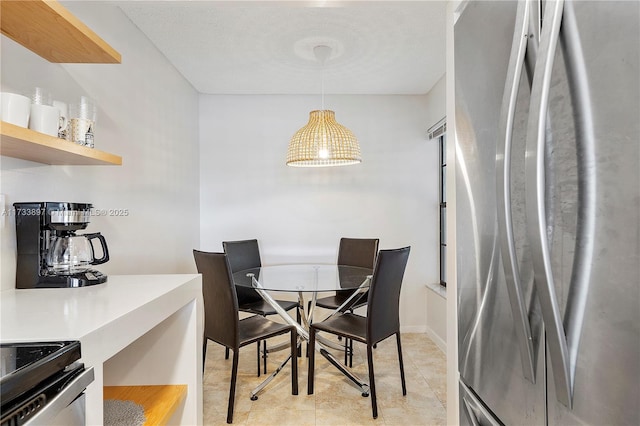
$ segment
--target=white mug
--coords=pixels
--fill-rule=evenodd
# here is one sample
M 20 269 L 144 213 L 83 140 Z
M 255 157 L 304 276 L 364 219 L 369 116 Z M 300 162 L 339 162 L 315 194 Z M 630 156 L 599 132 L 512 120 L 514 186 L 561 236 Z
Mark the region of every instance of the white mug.
M 53 106 L 58 108 L 59 112 L 59 120 L 58 133 L 58 137 L 64 139 L 69 139 L 68 120 L 68 107 L 66 103 L 61 101 L 53 100 Z
M 31 101 L 27 96 L 6 92 L 0 92 L 1 106 L 1 116 L 3 121 L 23 127 L 28 127 L 30 112 Z
M 31 113 L 29 121 L 29 128 L 35 131 L 53 136 L 58 137 L 59 123 L 60 112 L 58 108 L 53 106 L 37 104 L 31 104 Z

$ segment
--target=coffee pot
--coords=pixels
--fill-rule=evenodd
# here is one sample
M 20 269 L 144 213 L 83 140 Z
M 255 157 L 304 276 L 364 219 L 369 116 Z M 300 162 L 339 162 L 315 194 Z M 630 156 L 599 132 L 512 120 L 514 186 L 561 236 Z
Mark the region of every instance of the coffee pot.
M 55 274 L 63 274 L 68 275 L 86 272 L 90 267 L 90 265 L 96 265 L 104 263 L 109 260 L 108 248 L 104 237 L 99 233 L 90 233 L 92 234 L 76 235 L 72 234 L 53 237 L 50 246 L 47 256 L 47 264 L 49 271 Z M 96 259 L 92 240 L 99 240 L 101 247 L 102 257 Z
M 103 264 L 109 260 L 108 248 L 104 237 L 99 233 L 78 234 L 81 230 L 86 229 L 90 221 L 92 207 L 91 203 L 61 202 L 23 202 L 14 204 L 16 217 L 17 262 L 16 275 L 16 288 L 22 289 L 43 288 L 71 288 L 95 285 L 107 282 L 107 275 L 91 267 L 93 265 Z

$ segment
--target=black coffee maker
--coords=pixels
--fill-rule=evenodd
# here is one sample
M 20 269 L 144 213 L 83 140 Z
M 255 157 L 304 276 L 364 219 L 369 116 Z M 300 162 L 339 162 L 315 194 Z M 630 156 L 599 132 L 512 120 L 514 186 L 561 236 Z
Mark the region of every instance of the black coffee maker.
M 28 203 L 14 203 L 16 223 L 17 255 L 16 288 L 46 288 L 81 287 L 107 282 L 107 276 L 99 271 L 90 268 L 90 266 L 104 263 L 109 260 L 108 249 L 104 237 L 99 233 L 76 235 L 76 231 L 87 228 L 93 205 L 86 203 L 54 202 L 30 202 Z M 95 258 L 92 240 L 99 240 L 102 250 L 102 257 Z

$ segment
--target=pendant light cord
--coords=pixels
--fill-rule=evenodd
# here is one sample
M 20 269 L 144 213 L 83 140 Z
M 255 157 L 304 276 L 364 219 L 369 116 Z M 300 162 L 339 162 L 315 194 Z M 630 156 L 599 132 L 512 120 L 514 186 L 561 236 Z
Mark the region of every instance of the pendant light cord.
M 324 88 L 325 80 L 325 67 L 323 62 L 322 66 L 321 77 L 321 108 L 324 112 L 324 96 L 325 86 Z
M 321 65 L 321 108 L 324 112 L 324 108 L 325 76 L 326 62 L 329 57 L 331 53 L 331 47 L 324 45 L 319 45 L 314 48 L 314 54 L 316 58 Z

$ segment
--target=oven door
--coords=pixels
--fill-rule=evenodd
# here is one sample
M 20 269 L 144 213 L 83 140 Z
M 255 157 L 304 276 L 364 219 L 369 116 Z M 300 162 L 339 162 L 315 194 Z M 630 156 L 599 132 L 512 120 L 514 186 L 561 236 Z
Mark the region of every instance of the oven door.
M 75 400 L 60 411 L 49 423 L 52 426 L 85 426 L 86 422 L 85 399 L 86 398 L 84 392 L 75 399 Z
M 59 426 L 85 425 L 85 396 L 83 392 L 86 388 L 94 379 L 94 372 L 93 368 L 87 368 L 61 389 L 59 393 L 52 399 L 28 421 L 23 425 L 34 426 L 40 425 L 47 426 Z

